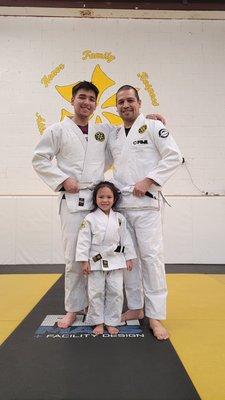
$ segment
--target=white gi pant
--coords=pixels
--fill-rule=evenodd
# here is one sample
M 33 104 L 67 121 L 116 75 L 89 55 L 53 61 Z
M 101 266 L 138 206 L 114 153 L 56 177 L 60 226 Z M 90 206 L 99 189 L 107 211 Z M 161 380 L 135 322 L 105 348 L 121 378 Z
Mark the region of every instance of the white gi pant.
M 109 326 L 116 326 L 120 324 L 121 320 L 121 316 L 123 304 L 123 269 L 114 269 L 116 270 L 104 271 L 100 270 L 92 271 L 88 276 L 88 290 L 89 302 L 88 313 L 86 317 L 86 323 L 89 325 L 98 325 L 103 323 Z
M 88 211 L 74 212 L 73 213 L 69 212 L 66 202 L 67 201 L 63 199 L 61 202 L 60 214 L 62 234 L 62 238 L 64 253 L 66 267 L 65 268 L 65 310 L 68 312 L 77 312 L 84 309 L 88 306 L 87 287 L 86 280 L 83 274 L 80 262 L 76 262 L 75 259 L 77 239 L 81 223 L 85 216 L 89 213 Z
M 133 267 L 132 271 L 124 271 L 124 280 L 128 309 L 134 310 L 143 308 L 143 299 L 145 307 L 145 315 L 150 318 L 162 320 L 166 318 L 166 304 L 167 290 L 163 251 L 162 224 L 162 216 L 163 200 L 161 199 L 160 210 L 130 210 L 122 211 L 129 224 L 129 227 L 133 240 L 137 245 L 137 252 L 139 261 L 137 265 Z

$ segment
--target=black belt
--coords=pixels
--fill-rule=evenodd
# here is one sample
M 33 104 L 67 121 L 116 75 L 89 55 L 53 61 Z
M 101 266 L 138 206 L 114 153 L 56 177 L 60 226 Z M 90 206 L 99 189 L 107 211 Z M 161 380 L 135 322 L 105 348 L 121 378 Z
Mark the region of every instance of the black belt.
M 147 191 L 145 194 L 145 196 L 156 199 L 157 201 L 157 197 L 153 195 L 153 194 Z
M 125 249 L 124 245 L 123 247 L 120 245 L 118 245 L 116 249 L 113 251 L 119 253 L 124 253 Z M 102 257 L 100 253 L 98 254 L 93 257 L 92 258 L 93 261 L 96 262 L 102 259 Z

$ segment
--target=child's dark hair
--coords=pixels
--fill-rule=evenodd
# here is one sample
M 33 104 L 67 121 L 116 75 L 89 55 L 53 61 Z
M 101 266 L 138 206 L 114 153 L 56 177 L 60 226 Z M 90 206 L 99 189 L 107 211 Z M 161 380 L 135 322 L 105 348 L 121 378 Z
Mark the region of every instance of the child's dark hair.
M 117 204 L 120 199 L 120 193 L 119 191 L 114 184 L 108 181 L 102 181 L 96 185 L 93 191 L 92 198 L 93 205 L 94 207 L 92 211 L 95 211 L 98 207 L 96 201 L 97 194 L 99 190 L 100 189 L 105 187 L 109 188 L 112 192 L 114 197 L 114 200 L 112 208 L 116 207 Z

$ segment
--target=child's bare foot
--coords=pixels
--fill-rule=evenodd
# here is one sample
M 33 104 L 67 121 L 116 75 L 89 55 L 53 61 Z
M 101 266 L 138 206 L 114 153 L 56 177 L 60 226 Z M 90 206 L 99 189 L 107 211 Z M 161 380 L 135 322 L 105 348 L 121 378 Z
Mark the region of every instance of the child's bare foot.
M 96 335 L 102 335 L 104 333 L 104 329 L 103 324 L 100 324 L 98 325 L 94 328 L 93 333 Z
M 111 326 L 107 326 L 106 324 L 106 328 L 109 333 L 113 335 L 115 335 L 119 333 L 119 329 L 116 329 L 118 328 Z
M 142 319 L 144 318 L 144 314 L 143 309 L 138 309 L 136 310 L 128 310 L 124 313 L 122 314 L 121 321 L 123 322 L 129 320 Z
M 67 312 L 65 316 L 61 319 L 59 320 L 57 324 L 59 328 L 67 328 L 69 327 L 75 322 L 76 318 L 76 313 L 74 312 Z
M 152 331 L 154 336 L 159 340 L 165 340 L 169 338 L 169 334 L 165 327 L 162 324 L 159 320 L 149 318 L 149 324 L 150 328 Z

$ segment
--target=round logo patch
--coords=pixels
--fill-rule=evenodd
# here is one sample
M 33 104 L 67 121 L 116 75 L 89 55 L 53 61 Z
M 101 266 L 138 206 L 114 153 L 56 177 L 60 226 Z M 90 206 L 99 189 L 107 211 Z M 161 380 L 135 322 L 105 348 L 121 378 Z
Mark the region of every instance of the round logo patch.
M 147 125 L 146 124 L 142 126 L 141 126 L 138 131 L 140 133 L 144 133 L 147 129 Z
M 97 132 L 95 135 L 95 139 L 98 141 L 103 142 L 105 140 L 105 136 L 103 132 Z
M 168 130 L 164 129 L 161 129 L 159 132 L 159 136 L 162 138 L 166 138 L 170 135 L 169 134 Z

